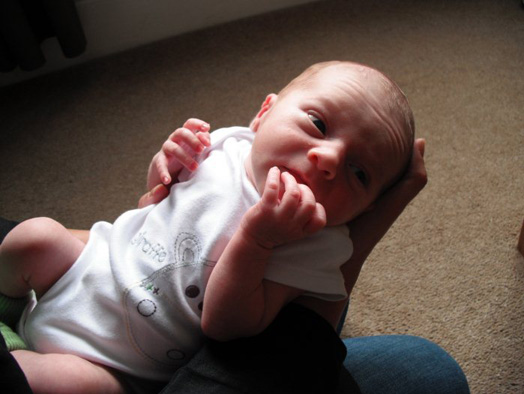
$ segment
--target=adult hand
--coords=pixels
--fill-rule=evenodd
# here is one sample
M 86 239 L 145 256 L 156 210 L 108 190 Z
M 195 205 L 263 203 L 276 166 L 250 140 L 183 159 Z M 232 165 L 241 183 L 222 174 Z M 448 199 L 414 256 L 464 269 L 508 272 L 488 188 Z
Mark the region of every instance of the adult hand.
M 349 295 L 356 282 L 362 266 L 364 262 L 373 249 L 386 233 L 405 208 L 424 187 L 427 182 L 427 175 L 424 163 L 425 140 L 417 139 L 414 143 L 414 148 L 409 168 L 403 177 L 390 189 L 377 200 L 374 209 L 361 215 L 348 224 L 355 251 L 350 259 L 342 268 L 348 293 Z

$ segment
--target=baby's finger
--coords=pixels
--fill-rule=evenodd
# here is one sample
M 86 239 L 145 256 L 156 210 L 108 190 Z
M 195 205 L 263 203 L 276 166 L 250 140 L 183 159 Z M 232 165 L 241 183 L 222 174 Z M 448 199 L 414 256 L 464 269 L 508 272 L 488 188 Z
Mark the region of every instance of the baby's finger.
M 291 174 L 287 172 L 282 172 L 281 177 L 285 189 L 281 199 L 280 207 L 286 216 L 293 217 L 300 201 L 301 195 L 300 189 L 296 180 Z
M 327 222 L 327 218 L 326 213 L 324 207 L 320 203 L 316 203 L 314 212 L 309 221 L 304 228 L 304 232 L 309 235 L 315 233 L 319 231 L 326 226 Z
M 172 133 L 167 140 L 179 145 L 188 150 L 190 154 L 197 153 L 201 153 L 205 149 L 206 145 L 190 130 L 186 128 L 179 128 Z M 165 147 L 170 147 L 174 148 L 174 146 L 169 144 Z M 166 151 L 164 152 L 168 155 L 172 152 Z
M 280 188 L 280 171 L 278 167 L 274 167 L 269 170 L 267 178 L 265 184 L 262 196 L 261 198 L 264 205 L 271 207 L 277 205 Z
M 186 128 L 190 130 L 194 133 L 199 132 L 197 131 L 208 132 L 210 129 L 210 125 L 206 122 L 202 120 L 195 118 L 190 118 L 184 123 L 183 128 Z
M 198 163 L 194 160 L 193 155 L 188 152 L 182 145 L 172 141 L 168 140 L 164 144 L 162 148 L 163 153 L 167 156 L 168 163 L 167 165 L 169 171 L 169 162 L 173 163 L 177 161 L 183 166 L 193 172 L 198 167 Z
M 299 222 L 306 223 L 310 220 L 315 211 L 316 207 L 316 199 L 311 189 L 307 186 L 303 184 L 298 184 L 299 189 L 301 194 L 299 207 L 297 212 L 296 217 Z
M 138 208 L 140 208 L 161 202 L 164 199 L 169 195 L 169 188 L 166 187 L 166 185 L 159 184 L 152 189 L 141 197 L 138 204 Z
M 165 185 L 167 185 L 171 183 L 171 176 L 169 172 L 167 159 L 164 155 L 158 154 L 155 161 L 156 168 L 160 178 L 161 182 Z
M 209 147 L 211 144 L 210 133 L 208 132 L 197 132 L 196 135 L 197 137 L 200 141 L 203 144 L 207 147 Z

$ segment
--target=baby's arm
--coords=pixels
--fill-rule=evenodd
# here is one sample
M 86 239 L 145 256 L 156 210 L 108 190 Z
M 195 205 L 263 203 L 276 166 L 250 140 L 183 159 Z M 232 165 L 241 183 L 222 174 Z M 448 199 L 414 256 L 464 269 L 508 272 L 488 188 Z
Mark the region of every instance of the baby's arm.
M 290 173 L 281 173 L 275 166 L 269 172 L 265 188 L 260 201 L 246 212 L 237 230 L 221 256 L 211 275 L 205 294 L 202 322 L 202 329 L 206 335 L 218 340 L 227 340 L 239 337 L 255 335 L 267 327 L 283 306 L 301 294 L 302 290 L 265 280 L 264 275 L 267 263 L 275 247 L 279 245 L 303 238 L 318 231 L 326 225 L 325 209 L 315 200 L 313 193 L 307 186 L 298 183 Z M 279 193 L 283 186 L 285 191 L 279 200 Z
M 184 167 L 192 171 L 196 169 L 198 165 L 194 158 L 195 155 L 201 153 L 206 147 L 210 146 L 209 124 L 201 120 L 192 118 L 186 121 L 181 128 L 175 130 L 164 143 L 160 151 L 156 153 L 151 162 L 149 168 L 147 180 L 147 187 L 149 191 L 159 184 L 168 185 L 177 180 L 178 175 Z

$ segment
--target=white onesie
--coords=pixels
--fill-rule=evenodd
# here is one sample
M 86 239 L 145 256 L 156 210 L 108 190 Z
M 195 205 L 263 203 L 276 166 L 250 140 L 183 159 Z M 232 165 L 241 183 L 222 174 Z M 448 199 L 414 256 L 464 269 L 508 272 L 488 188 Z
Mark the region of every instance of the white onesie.
M 212 146 L 199 155 L 199 168 L 196 172 L 182 171 L 179 183 L 172 186 L 170 196 L 157 205 L 125 212 L 113 224 L 98 222 L 92 227 L 88 243 L 79 258 L 64 276 L 37 302 L 33 302 L 24 315 L 20 325 L 20 333 L 30 348 L 41 353 L 70 353 L 142 378 L 165 381 L 199 349 L 204 339 L 200 327 L 203 297 L 209 275 L 246 211 L 261 198 L 245 173 L 244 162 L 251 148 L 254 134 L 249 128 L 233 127 L 215 131 L 211 134 Z M 329 300 L 343 299 L 346 294 L 340 267 L 352 254 L 352 246 L 346 226 L 326 228 L 310 237 L 275 249 L 266 271 L 266 279 L 306 290 L 309 295 Z

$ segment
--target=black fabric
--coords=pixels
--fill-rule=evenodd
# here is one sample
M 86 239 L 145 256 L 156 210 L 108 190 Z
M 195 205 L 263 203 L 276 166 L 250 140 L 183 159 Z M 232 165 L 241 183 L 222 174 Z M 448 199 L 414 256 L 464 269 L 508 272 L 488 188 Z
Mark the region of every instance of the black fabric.
M 0 243 L 2 243 L 6 235 L 15 227 L 20 223 L 18 222 L 17 222 L 5 219 L 0 217 Z
M 41 42 L 47 38 L 56 36 L 63 52 L 66 57 L 74 57 L 83 53 L 86 47 L 86 40 L 76 9 L 74 0 L 0 0 L 0 71 L 5 72 L 11 71 L 18 66 L 23 70 L 28 71 L 36 69 L 45 64 L 45 58 L 40 46 Z
M 7 349 L 6 344 L 2 336 L 0 334 L 0 373 L 1 391 L 5 393 L 20 394 L 31 394 L 32 392 L 24 374 L 16 361 Z
M 15 359 L 13 357 L 9 352 L 3 337 L 0 334 L 0 373 L 1 391 L 6 393 L 27 394 L 31 394 L 32 392 L 25 376 Z M 0 217 L 0 243 L 1 243 L 9 231 L 19 223 L 12 221 L 10 221 Z
M 314 393 L 325 394 L 341 392 L 346 394 L 359 393 L 358 387 L 342 365 L 346 352 L 345 346 L 331 326 L 317 314 L 306 308 L 295 304 L 290 304 L 282 310 L 275 320 L 263 333 L 251 338 L 245 338 L 223 343 L 210 340 L 187 365 L 178 370 L 162 394 L 173 394 L 177 393 L 194 394 L 200 393 L 227 394 L 250 393 L 255 394 Z
M 336 392 L 336 394 L 361 394 L 360 388 L 348 370 L 343 366 L 340 371 L 340 374 Z

